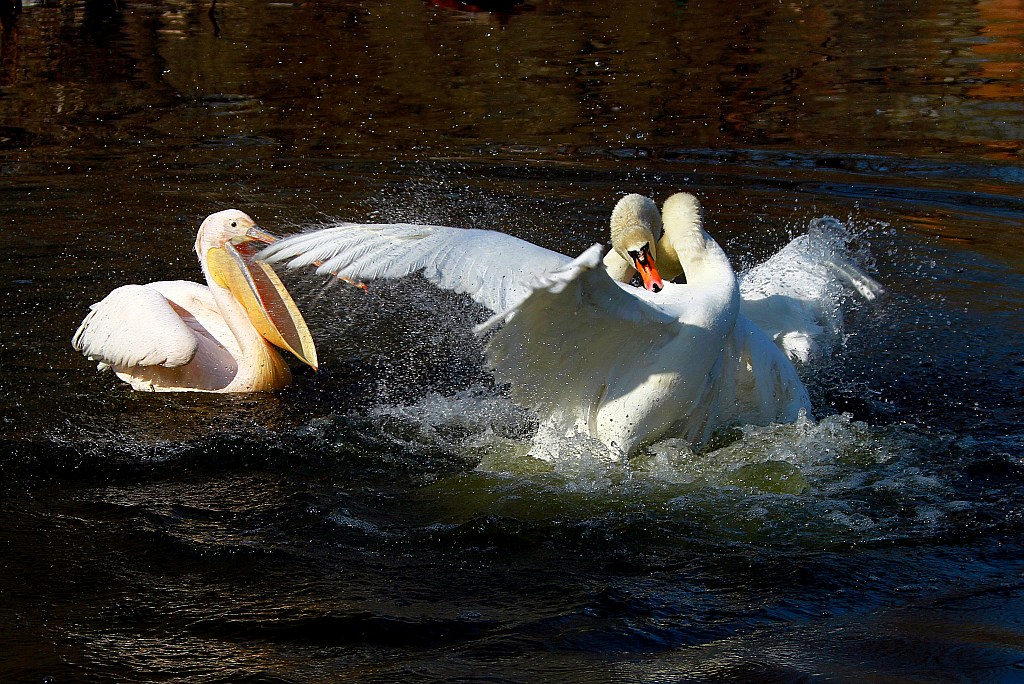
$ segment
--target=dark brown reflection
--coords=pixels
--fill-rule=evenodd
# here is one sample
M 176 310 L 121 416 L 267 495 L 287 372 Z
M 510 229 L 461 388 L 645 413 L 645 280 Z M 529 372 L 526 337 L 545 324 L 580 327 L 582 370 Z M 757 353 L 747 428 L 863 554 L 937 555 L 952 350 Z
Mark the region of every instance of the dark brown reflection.
M 3 21 L 4 84 L 20 86 L 0 101 L 0 124 L 71 141 L 84 133 L 108 136 L 111 115 L 128 124 L 136 137 L 249 145 L 281 145 L 298 152 L 343 151 L 371 159 L 444 153 L 490 145 L 524 145 L 542 149 L 595 145 L 631 146 L 644 149 L 761 146 L 928 155 L 952 152 L 1004 154 L 1019 141 L 1020 99 L 1019 3 L 1008 0 L 948 3 L 940 8 L 870 3 L 758 2 L 741 6 L 716 0 L 633 2 L 625 12 L 617 3 L 531 3 L 527 12 L 516 2 L 505 15 L 441 11 L 420 0 L 381 4 L 345 2 L 211 4 L 192 0 L 121 8 L 100 0 L 83 4 L 35 5 Z

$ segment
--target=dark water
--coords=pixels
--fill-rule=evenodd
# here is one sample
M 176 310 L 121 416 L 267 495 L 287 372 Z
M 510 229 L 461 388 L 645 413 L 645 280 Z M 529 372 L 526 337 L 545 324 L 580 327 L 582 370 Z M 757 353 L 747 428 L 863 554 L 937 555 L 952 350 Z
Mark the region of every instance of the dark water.
M 330 681 L 645 682 L 1015 682 L 1024 679 L 1024 468 L 1022 321 L 1024 298 L 1024 8 L 1019 0 L 924 2 L 535 2 L 492 13 L 457 12 L 422 2 L 99 2 L 37 2 L 0 12 L 0 222 L 5 240 L 0 275 L 0 680 L 6 682 L 326 682 Z M 769 255 L 818 216 L 832 215 L 849 224 L 889 295 L 846 316 L 847 342 L 833 357 L 803 369 L 819 422 L 731 432 L 703 455 L 666 442 L 623 467 L 572 459 L 552 470 L 522 457 L 532 421 L 490 384 L 468 326 L 481 312 L 412 280 L 355 292 L 306 276 L 288 276 L 317 338 L 324 366 L 275 396 L 136 395 L 71 351 L 69 338 L 90 304 L 121 283 L 200 277 L 191 248 L 199 221 L 215 210 L 236 206 L 279 233 L 332 218 L 429 222 L 500 229 L 572 254 L 602 238 L 613 199 L 625 191 L 663 197 L 685 187 L 702 196 L 713 232 L 741 268 Z

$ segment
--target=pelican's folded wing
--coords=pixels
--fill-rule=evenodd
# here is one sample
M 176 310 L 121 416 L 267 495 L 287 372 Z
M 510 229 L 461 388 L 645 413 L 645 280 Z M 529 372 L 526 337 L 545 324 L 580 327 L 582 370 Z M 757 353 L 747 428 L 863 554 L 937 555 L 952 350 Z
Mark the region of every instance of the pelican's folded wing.
M 289 237 L 275 243 L 259 254 L 257 258 L 271 262 L 287 261 L 290 269 L 317 264 L 317 272 L 355 280 L 399 278 L 417 272 L 439 287 L 466 294 L 492 311 L 503 311 L 525 299 L 536 277 L 570 263 L 569 257 L 506 234 L 485 230 L 409 224 L 345 224 Z
M 115 289 L 101 301 L 94 304 L 73 337 L 72 346 L 93 361 L 119 368 L 159 365 L 173 367 L 186 365 L 195 355 L 198 344 L 197 336 L 183 320 L 179 312 L 163 294 L 153 287 L 140 285 L 127 285 Z
M 741 312 L 771 338 L 792 359 L 805 362 L 817 355 L 827 352 L 839 339 L 842 333 L 842 305 L 852 290 L 868 301 L 876 299 L 883 291 L 882 286 L 859 268 L 854 262 L 848 247 L 850 236 L 846 228 L 833 218 L 826 217 L 813 221 L 807 234 L 797 237 L 766 261 L 740 274 Z
M 513 398 L 548 418 L 557 411 L 570 423 L 587 417 L 603 399 L 610 382 L 628 370 L 620 367 L 624 363 L 637 363 L 678 335 L 679 318 L 644 300 L 650 295 L 646 291 L 613 281 L 602 266 L 600 245 L 594 245 L 575 260 L 537 279 L 527 297 L 519 304 L 494 316 L 476 328 L 478 334 L 504 324 L 487 343 L 487 357 L 499 380 L 510 383 Z

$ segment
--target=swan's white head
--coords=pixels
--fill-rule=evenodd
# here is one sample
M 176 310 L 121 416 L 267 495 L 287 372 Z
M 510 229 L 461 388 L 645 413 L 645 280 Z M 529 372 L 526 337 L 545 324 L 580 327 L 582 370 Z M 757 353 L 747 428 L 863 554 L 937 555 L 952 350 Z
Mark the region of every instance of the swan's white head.
M 639 272 L 646 289 L 657 292 L 664 287 L 656 266 L 656 243 L 662 232 L 662 217 L 654 201 L 640 194 L 629 194 L 619 200 L 612 213 L 610 223 L 612 248 L 624 262 Z

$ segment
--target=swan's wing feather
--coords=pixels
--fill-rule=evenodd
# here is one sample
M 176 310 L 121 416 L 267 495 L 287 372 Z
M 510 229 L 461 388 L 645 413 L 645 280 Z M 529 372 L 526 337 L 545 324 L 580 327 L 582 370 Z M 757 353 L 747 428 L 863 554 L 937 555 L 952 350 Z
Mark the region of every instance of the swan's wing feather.
M 664 309 L 645 300 L 647 292 L 614 282 L 601 266 L 601 246 L 595 245 L 566 265 L 539 278 L 523 301 L 477 327 L 478 334 L 504 322 L 503 327 L 489 339 L 486 347 L 487 359 L 499 380 L 511 384 L 513 399 L 533 407 L 548 420 L 556 412 L 572 420 L 589 414 L 601 399 L 609 383 L 627 370 L 619 366 L 653 354 L 677 334 L 679 320 Z
M 771 295 L 757 298 L 741 298 L 740 312 L 757 326 L 790 358 L 795 361 L 806 362 L 824 353 L 838 337 L 841 332 L 840 319 L 832 317 L 820 301 L 785 295 Z
M 127 285 L 115 289 L 102 300 L 94 304 L 73 337 L 72 345 L 90 359 L 111 366 L 123 368 L 158 365 L 173 367 L 186 365 L 195 355 L 199 342 L 195 333 L 183 320 L 180 312 L 155 286 Z
M 410 224 L 357 224 L 348 223 L 286 238 L 265 249 L 258 257 L 271 262 L 286 261 L 290 269 L 318 264 L 317 272 L 355 280 L 396 279 L 419 271 L 429 281 L 442 288 L 466 294 L 492 311 L 503 311 L 524 299 L 536 278 L 571 261 L 568 257 L 509 235 L 493 231 Z
M 735 393 L 731 401 L 721 403 L 723 408 L 728 407 L 732 415 L 725 416 L 728 422 L 743 424 L 764 424 L 768 422 L 791 422 L 801 414 L 810 415 L 810 399 L 793 365 L 780 348 L 756 325 L 741 313 L 737 318 L 733 336 L 729 338 L 724 357 L 732 367 L 724 369 L 722 389 Z
M 873 300 L 883 292 L 882 286 L 864 272 L 854 261 L 848 247 L 850 236 L 845 227 L 833 218 L 825 217 L 812 222 L 807 234 L 797 237 L 766 261 L 740 274 L 741 312 L 779 345 L 792 359 L 806 362 L 816 355 L 827 352 L 842 336 L 842 305 L 853 291 L 868 301 Z

